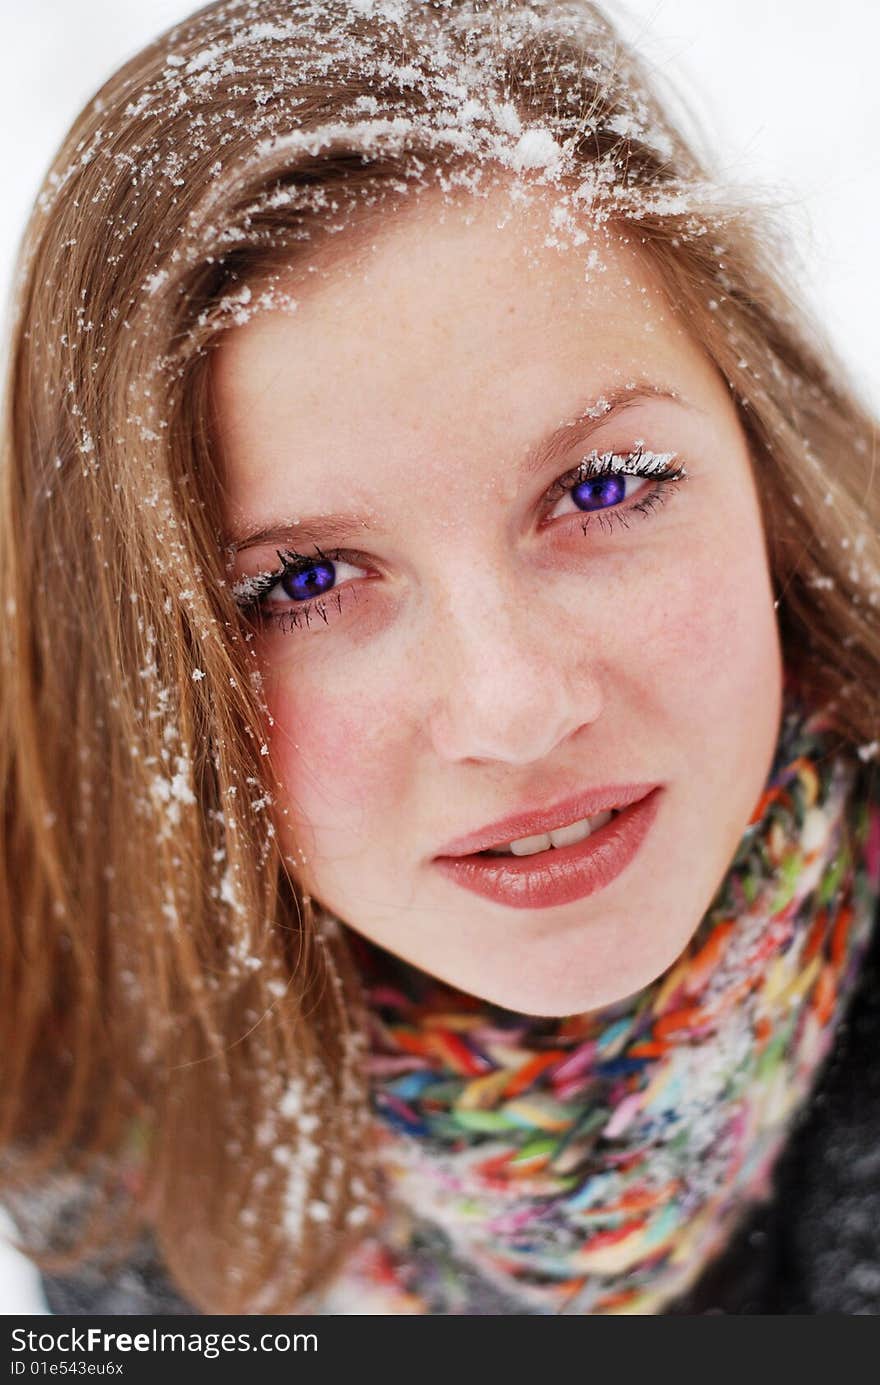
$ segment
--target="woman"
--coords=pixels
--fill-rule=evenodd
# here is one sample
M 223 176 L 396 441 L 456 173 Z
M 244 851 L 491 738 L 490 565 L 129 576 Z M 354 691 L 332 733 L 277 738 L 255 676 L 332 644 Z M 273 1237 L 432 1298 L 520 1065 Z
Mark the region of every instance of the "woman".
M 584 4 L 254 3 L 212 4 L 130 62 L 81 115 L 51 171 L 26 239 L 13 351 L 4 493 L 5 672 L 6 1194 L 57 1311 L 552 1313 L 775 1311 L 783 1285 L 765 1253 L 766 1289 L 730 1263 L 755 1214 L 782 1219 L 773 1254 L 792 1254 L 809 1223 L 773 1172 L 796 1156 L 809 1099 L 856 991 L 872 1016 L 869 950 L 878 886 L 878 524 L 871 474 L 872 421 L 798 322 L 750 214 L 722 202 L 595 8 Z M 835 1282 L 802 1255 L 789 1311 L 816 1311 Z M 813 1135 L 834 1142 L 849 1118 L 845 1105 Z

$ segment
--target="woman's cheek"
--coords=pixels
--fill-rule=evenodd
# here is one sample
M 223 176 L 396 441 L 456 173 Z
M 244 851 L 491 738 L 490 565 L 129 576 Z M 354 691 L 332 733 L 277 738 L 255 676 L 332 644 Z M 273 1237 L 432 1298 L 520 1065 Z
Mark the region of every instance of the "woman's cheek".
M 641 613 L 633 625 L 638 661 L 663 701 L 672 694 L 682 711 L 691 706 L 697 721 L 721 715 L 726 705 L 735 710 L 746 698 L 750 703 L 760 682 L 774 675 L 778 652 L 778 635 L 769 575 L 761 543 L 741 544 L 720 529 L 708 538 L 670 556 L 664 575 L 653 572 L 632 604 Z
M 394 792 L 394 710 L 388 697 L 369 697 L 359 690 L 334 692 L 325 685 L 310 695 L 307 687 L 299 686 L 295 689 L 280 687 L 266 698 L 275 725 L 270 728 L 269 746 L 273 767 L 283 785 L 289 816 L 317 830 L 342 829 L 353 818 L 367 822 Z

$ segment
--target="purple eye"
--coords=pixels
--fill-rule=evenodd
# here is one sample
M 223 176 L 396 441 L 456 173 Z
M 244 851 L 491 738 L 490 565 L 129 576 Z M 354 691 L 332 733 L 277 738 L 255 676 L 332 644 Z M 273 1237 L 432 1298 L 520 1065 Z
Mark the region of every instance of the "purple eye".
M 336 579 L 335 564 L 329 560 L 322 560 L 297 571 L 288 571 L 280 578 L 279 585 L 288 596 L 297 602 L 325 594 L 333 585 Z
M 550 512 L 550 518 L 571 517 L 572 511 L 564 508 L 572 502 L 582 512 L 593 512 L 599 528 L 610 532 L 611 525 L 618 523 L 626 527 L 634 513 L 646 514 L 667 497 L 674 483 L 686 475 L 683 467 L 669 467 L 676 454 L 672 453 L 657 454 L 640 450 L 625 454 L 593 452 L 571 471 L 564 474 L 550 488 L 547 500 L 561 503 Z M 635 490 L 641 492 L 641 498 L 632 503 L 631 498 Z M 591 516 L 580 521 L 585 533 Z
M 335 550 L 328 554 L 320 551 L 312 555 L 300 554 L 288 549 L 276 551 L 282 570 L 244 578 L 233 586 L 233 595 L 245 613 L 259 623 L 277 625 L 278 629 L 310 627 L 314 616 L 325 625 L 330 623 L 329 608 L 341 613 L 343 601 L 355 596 L 356 579 L 369 577 L 367 568 L 348 560 L 352 556 Z
M 576 505 L 583 510 L 594 510 L 618 503 L 625 498 L 626 490 L 626 477 L 620 473 L 588 479 L 572 488 L 570 494 Z

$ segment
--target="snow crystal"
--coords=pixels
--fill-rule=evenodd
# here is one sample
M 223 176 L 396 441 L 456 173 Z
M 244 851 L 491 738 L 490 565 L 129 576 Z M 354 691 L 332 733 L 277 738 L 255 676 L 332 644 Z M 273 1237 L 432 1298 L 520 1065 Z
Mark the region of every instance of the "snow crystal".
M 370 1213 L 369 1208 L 361 1204 L 355 1204 L 348 1211 L 345 1219 L 347 1224 L 352 1227 L 362 1226 L 369 1219 Z
M 368 18 L 378 17 L 389 23 L 402 23 L 405 17 L 405 13 L 403 0 L 348 0 L 348 8 L 353 13 Z
M 186 767 L 176 773 L 170 782 L 169 791 L 170 797 L 180 803 L 193 804 L 197 801 L 189 783 L 189 775 Z
M 222 902 L 227 904 L 234 912 L 240 915 L 245 912 L 236 890 L 231 867 L 227 867 L 220 884 L 220 898 Z
M 173 897 L 170 891 L 166 891 L 165 899 L 161 907 L 161 911 L 166 921 L 171 927 L 176 929 L 180 924 L 179 914 Z
M 181 818 L 181 805 L 194 805 L 197 801 L 191 786 L 191 771 L 188 759 L 184 756 L 177 755 L 175 759 L 175 772 L 169 776 L 155 775 L 150 784 L 150 791 L 155 805 L 163 810 L 161 817 L 161 836 L 168 836 L 172 827 L 179 825 Z M 160 709 L 153 715 L 161 715 Z
M 511 166 L 518 170 L 556 165 L 562 158 L 562 150 L 548 130 L 535 129 L 526 132 L 522 135 L 514 149 L 511 158 Z
M 218 43 L 197 53 L 186 65 L 185 70 L 186 74 L 190 75 L 203 69 L 214 65 L 224 55 L 225 49 L 223 44 Z
M 285 1119 L 294 1120 L 302 1115 L 304 1107 L 304 1093 L 302 1081 L 294 1079 L 288 1085 L 278 1105 L 279 1112 Z

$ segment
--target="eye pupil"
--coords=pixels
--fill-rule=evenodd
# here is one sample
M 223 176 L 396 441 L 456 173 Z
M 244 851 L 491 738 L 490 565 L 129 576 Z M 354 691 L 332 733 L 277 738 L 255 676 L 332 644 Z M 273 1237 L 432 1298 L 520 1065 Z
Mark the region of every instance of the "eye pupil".
M 298 571 L 286 573 L 279 583 L 285 593 L 294 600 L 305 600 L 322 594 L 329 590 L 335 580 L 335 565 L 330 560 L 323 560 Z
M 589 479 L 575 486 L 571 492 L 572 499 L 582 510 L 594 510 L 618 503 L 625 498 L 625 489 L 626 477 L 622 474 L 612 475 Z

